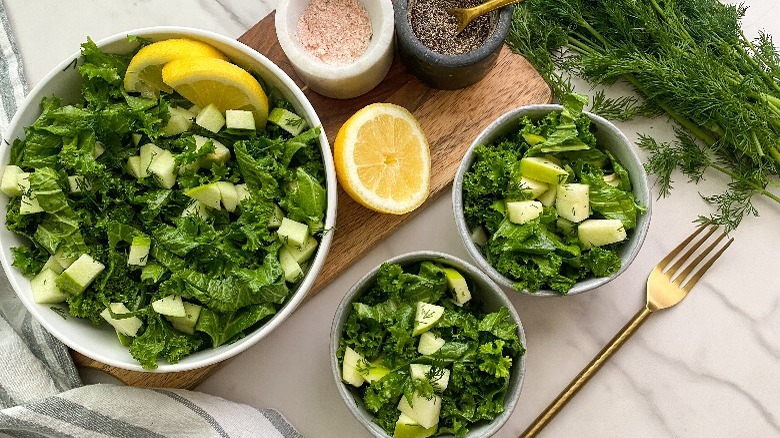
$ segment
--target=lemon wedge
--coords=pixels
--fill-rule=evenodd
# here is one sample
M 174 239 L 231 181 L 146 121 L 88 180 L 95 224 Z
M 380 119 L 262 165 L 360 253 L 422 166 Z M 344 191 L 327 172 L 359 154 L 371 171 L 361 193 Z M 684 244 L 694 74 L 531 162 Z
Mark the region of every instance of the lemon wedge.
M 140 49 L 130 61 L 124 79 L 125 90 L 129 92 L 139 92 L 146 96 L 156 96 L 162 91 L 168 93 L 172 92 L 172 88 L 164 83 L 161 76 L 162 67 L 172 60 L 184 57 L 203 57 L 227 60 L 226 56 L 210 45 L 202 42 L 188 39 L 169 39 L 150 44 Z
M 227 110 L 239 109 L 253 111 L 257 129 L 264 127 L 268 116 L 268 99 L 260 84 L 249 72 L 238 66 L 222 59 L 202 57 L 188 57 L 172 60 L 162 68 L 162 78 L 164 83 L 200 108 L 213 104 L 223 113 Z
M 403 107 L 387 103 L 376 103 L 364 107 L 347 120 L 338 132 L 334 144 L 334 158 L 338 179 L 345 192 L 363 206 L 382 213 L 401 214 L 413 211 L 427 199 L 430 189 L 430 150 L 423 131 L 415 117 Z

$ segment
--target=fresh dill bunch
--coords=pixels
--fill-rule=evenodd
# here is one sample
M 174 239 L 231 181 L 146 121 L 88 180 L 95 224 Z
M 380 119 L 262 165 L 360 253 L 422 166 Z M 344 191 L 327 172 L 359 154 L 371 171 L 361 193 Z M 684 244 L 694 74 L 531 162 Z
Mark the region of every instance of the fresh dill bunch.
M 754 195 L 762 195 L 780 204 L 780 198 L 766 189 L 776 184 L 780 169 L 780 56 L 770 36 L 762 33 L 754 42 L 746 38 L 739 24 L 747 9 L 741 5 L 725 5 L 716 0 L 527 0 L 516 8 L 507 43 L 533 65 L 559 98 L 572 92 L 571 77 L 580 77 L 594 85 L 609 86 L 620 80 L 631 84 L 638 95 L 608 99 L 602 91 L 594 95 L 591 111 L 614 120 L 622 120 L 666 114 L 679 125 L 676 141 L 660 143 L 647 136 L 641 136 L 638 144 L 650 152 L 647 170 L 654 174 L 662 196 L 670 195 L 672 187 L 671 173 L 677 168 L 693 182 L 698 182 L 708 168 L 729 175 L 731 181 L 720 195 L 702 196 L 718 210 L 708 220 L 725 225 L 727 229 L 734 229 L 744 216 L 759 214 L 750 201 Z

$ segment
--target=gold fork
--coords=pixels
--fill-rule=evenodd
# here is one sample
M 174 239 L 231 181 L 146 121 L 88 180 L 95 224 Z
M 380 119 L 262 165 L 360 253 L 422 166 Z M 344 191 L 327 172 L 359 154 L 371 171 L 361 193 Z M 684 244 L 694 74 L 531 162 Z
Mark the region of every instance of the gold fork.
M 520 436 L 520 438 L 531 438 L 536 436 L 580 389 L 588 382 L 611 356 L 627 341 L 651 313 L 674 306 L 686 296 L 704 274 L 729 246 L 734 241 L 731 237 L 707 260 L 708 255 L 719 246 L 726 236 L 724 232 L 720 233 L 712 243 L 696 255 L 679 274 L 675 276 L 678 270 L 695 255 L 700 248 L 717 230 L 717 226 L 702 225 L 673 250 L 654 267 L 647 280 L 647 299 L 646 306 L 640 310 L 559 395 L 533 422 Z M 709 227 L 709 231 L 703 237 L 694 242 L 697 236 Z M 683 255 L 677 258 L 689 244 L 690 248 Z M 693 272 L 700 265 L 699 269 Z

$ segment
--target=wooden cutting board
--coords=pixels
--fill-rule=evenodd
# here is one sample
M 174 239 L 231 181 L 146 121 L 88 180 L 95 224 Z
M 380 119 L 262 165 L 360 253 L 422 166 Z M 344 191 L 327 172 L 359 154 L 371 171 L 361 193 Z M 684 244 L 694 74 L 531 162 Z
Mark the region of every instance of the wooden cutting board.
M 551 92 L 543 80 L 525 59 L 511 52 L 506 46 L 502 49 L 496 66 L 478 83 L 461 90 L 443 90 L 431 89 L 410 74 L 397 57 L 384 81 L 367 94 L 353 99 L 341 100 L 326 98 L 308 89 L 297 76 L 281 48 L 276 37 L 273 12 L 238 38 L 242 42 L 255 49 L 277 64 L 300 86 L 319 116 L 329 141 L 333 140 L 342 124 L 358 109 L 375 102 L 390 102 L 406 107 L 419 121 L 429 141 L 432 162 L 431 193 L 425 205 L 414 212 L 400 216 L 375 213 L 357 204 L 339 186 L 336 228 L 329 254 L 315 283 L 306 299 L 310 298 L 434 199 L 449 187 L 462 157 L 472 140 L 493 120 L 510 109 L 527 104 L 551 102 Z M 111 367 L 73 352 L 74 359 L 78 365 L 101 370 L 132 386 L 193 388 L 222 365 L 218 364 L 196 370 L 174 373 L 139 373 Z

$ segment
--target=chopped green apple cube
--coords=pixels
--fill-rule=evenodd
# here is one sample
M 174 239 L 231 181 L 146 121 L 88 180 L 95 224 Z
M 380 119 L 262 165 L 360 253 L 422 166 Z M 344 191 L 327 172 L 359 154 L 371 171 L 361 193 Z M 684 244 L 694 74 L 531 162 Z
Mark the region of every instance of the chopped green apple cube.
M 181 296 L 177 295 L 169 295 L 152 302 L 152 307 L 155 312 L 162 315 L 176 317 L 187 317 Z
M 81 256 L 59 275 L 56 281 L 58 287 L 63 291 L 69 294 L 74 295 L 82 293 L 95 279 L 105 268 L 103 264 L 93 259 L 90 255 L 85 253 Z
M 166 317 L 175 329 L 184 333 L 194 334 L 196 325 L 201 311 L 201 306 L 191 303 L 183 302 L 183 306 L 185 315 L 181 317 L 171 316 Z
M 53 271 L 57 274 L 61 274 L 64 269 L 64 267 L 58 262 L 56 258 L 52 255 L 47 260 L 45 264 L 43 265 L 42 270 L 49 269 Z
M 135 266 L 145 266 L 148 260 L 148 257 L 151 245 L 151 238 L 147 236 L 134 236 L 129 251 L 127 264 Z
M 360 365 L 364 365 L 356 368 L 366 382 L 370 383 L 369 384 L 379 380 L 389 373 L 390 373 L 390 369 L 376 362 L 373 363 L 363 364 Z
M 472 298 L 466 279 L 462 274 L 455 269 L 444 267 L 441 269 L 444 271 L 448 286 L 448 288 L 453 294 L 454 301 L 458 306 L 462 306 Z
M 160 150 L 153 157 L 148 167 L 149 174 L 153 175 L 162 188 L 171 189 L 175 183 L 177 175 L 175 159 L 173 155 L 170 151 L 157 148 Z
M 195 140 L 196 147 L 196 151 L 200 150 L 209 140 L 214 144 L 214 152 L 208 153 L 205 157 L 207 161 L 212 162 L 223 163 L 229 160 L 231 156 L 230 149 L 220 142 L 210 138 L 199 135 L 193 135 L 193 139 Z
M 301 264 L 310 258 L 314 253 L 318 245 L 317 241 L 315 238 L 308 236 L 303 245 L 299 246 L 285 245 L 285 247 L 297 263 Z
M 269 229 L 278 229 L 281 225 L 284 218 L 284 213 L 282 209 L 278 205 L 274 204 L 274 210 L 271 217 L 270 216 L 268 225 Z
M 538 218 L 543 211 L 543 205 L 540 201 L 534 200 L 527 200 L 523 201 L 512 201 L 506 203 L 506 209 L 509 221 L 513 223 L 522 225 Z
M 525 157 L 520 160 L 519 169 L 520 173 L 524 176 L 538 181 L 550 184 L 560 184 L 564 182 L 568 176 L 568 172 L 563 168 L 549 159 L 540 157 Z
M 238 198 L 239 204 L 243 201 L 251 196 L 251 194 L 245 182 L 240 184 L 236 184 L 235 186 Z M 278 206 L 274 206 L 278 209 L 281 210 Z M 279 225 L 281 222 L 281 217 L 279 220 Z M 282 215 L 283 217 L 283 212 Z
M 39 304 L 56 304 L 66 301 L 68 295 L 60 290 L 56 283 L 56 280 L 59 274 L 50 268 L 44 267 L 41 272 L 30 280 L 30 284 L 34 301 Z
M 435 427 L 438 423 L 441 409 L 441 404 L 442 400 L 441 396 L 435 395 L 429 399 L 417 394 L 412 397 L 412 401 L 410 404 L 405 395 L 401 397 L 398 407 L 400 411 L 425 428 Z
M 21 198 L 20 210 L 20 214 L 24 215 L 31 214 L 39 213 L 44 211 L 35 195 L 36 194 L 23 194 Z
M 85 190 L 89 190 L 91 188 L 91 184 L 85 177 L 76 175 L 71 175 L 73 176 L 68 176 L 68 181 L 70 192 L 75 194 L 80 193 Z
M 141 166 L 141 156 L 130 156 L 127 160 L 126 168 L 129 174 L 138 179 L 142 179 L 148 176 L 147 168 Z
M 205 204 L 197 200 L 192 200 L 188 206 L 183 210 L 181 215 L 182 217 L 193 216 L 197 216 L 204 220 L 208 220 L 211 216 L 209 211 L 209 207 Z
M 170 117 L 163 131 L 163 136 L 173 136 L 188 131 L 191 127 L 195 115 L 186 109 L 179 107 L 169 107 Z
M 548 190 L 543 193 L 537 198 L 539 202 L 541 202 L 543 206 L 548 207 L 555 205 L 557 194 L 557 185 L 549 185 Z
M 217 185 L 220 192 L 220 197 L 222 206 L 229 212 L 235 212 L 239 202 L 238 198 L 238 194 L 234 184 L 230 182 L 226 181 L 220 181 L 213 184 Z
M 225 126 L 229 129 L 250 130 L 254 130 L 256 129 L 254 116 L 252 112 L 253 111 L 230 109 L 226 110 L 225 119 Z
M 303 277 L 303 273 L 302 269 L 289 250 L 286 246 L 283 246 L 279 251 L 279 261 L 284 272 L 286 282 L 295 283 Z
M 94 149 L 94 156 L 95 158 L 99 158 L 105 151 L 105 147 L 104 146 L 101 142 L 97 141 L 95 144 Z
M 279 239 L 285 244 L 289 246 L 302 246 L 309 236 L 309 232 L 308 225 L 285 217 L 283 218 L 277 231 Z
M 485 245 L 488 241 L 488 237 L 483 227 L 478 225 L 473 228 L 470 235 L 471 239 L 476 245 L 481 247 Z
M 134 145 L 137 146 L 139 145 L 143 137 L 143 134 L 137 133 L 133 133 L 131 137 Z
M 0 191 L 10 197 L 15 197 L 23 195 L 23 190 L 19 183 L 19 174 L 24 173 L 20 167 L 15 165 L 7 165 L 4 170 L 2 177 L 0 180 Z
M 428 331 L 421 334 L 418 345 L 418 352 L 423 355 L 431 355 L 437 352 L 446 342 L 443 338 L 439 338 L 432 331 Z
M 544 137 L 540 135 L 531 133 L 523 133 L 522 136 L 527 143 L 532 146 L 536 145 L 537 144 L 545 142 L 547 139 Z
M 150 175 L 149 168 L 152 162 L 156 155 L 162 153 L 163 149 L 159 147 L 152 143 L 146 143 L 140 147 L 140 164 L 141 170 L 140 174 L 142 178 L 144 178 Z
M 268 116 L 268 121 L 278 126 L 292 135 L 295 136 L 301 133 L 307 126 L 306 121 L 296 114 L 283 108 L 279 107 L 272 109 Z
M 225 124 L 225 118 L 215 104 L 209 104 L 198 112 L 195 122 L 198 125 L 212 132 L 216 133 L 220 131 Z
M 221 193 L 219 187 L 215 182 L 195 187 L 186 191 L 184 195 L 201 202 L 210 208 L 218 210 L 221 205 Z
M 105 320 L 115 328 L 118 333 L 126 336 L 135 337 L 143 323 L 138 317 L 133 316 L 122 318 L 116 318 L 112 316 L 112 313 L 117 316 L 127 314 L 132 312 L 122 303 L 112 303 L 109 305 L 111 310 L 105 308 L 100 314 Z
M 359 388 L 366 381 L 358 371 L 358 369 L 362 369 L 365 365 L 366 361 L 362 356 L 351 348 L 347 347 L 345 351 L 342 366 L 342 378 L 345 382 Z
M 444 307 L 433 304 L 422 302 L 417 302 L 417 305 L 413 331 L 412 335 L 417 336 L 431 329 L 442 317 L 445 311 Z
M 536 199 L 542 194 L 548 190 L 549 184 L 529 178 L 525 176 L 522 176 L 518 184 L 521 190 L 528 199 Z
M 427 438 L 434 435 L 436 433 L 438 424 L 435 425 L 429 428 L 425 428 L 404 413 L 400 413 L 398 420 L 397 420 L 393 435 L 393 438 Z
M 617 219 L 588 219 L 579 224 L 577 230 L 579 239 L 588 247 L 595 246 L 600 246 L 620 242 L 626 239 L 627 235 L 623 222 Z
M 421 380 L 430 380 L 432 385 L 440 391 L 443 391 L 447 388 L 450 376 L 450 371 L 445 368 L 432 368 L 432 366 L 428 364 L 410 364 L 410 375 L 412 379 Z
M 62 251 L 58 250 L 55 254 L 50 257 L 54 258 L 57 263 L 61 266 L 63 270 L 69 267 L 76 261 L 77 257 L 66 257 Z
M 22 215 L 39 213 L 44 211 L 40 205 L 35 193 L 32 192 L 30 188 L 30 180 L 29 182 L 30 173 L 26 172 L 21 172 L 17 174 L 17 181 L 21 194 L 20 214 Z
M 587 219 L 590 214 L 589 191 L 589 184 L 572 183 L 558 186 L 555 205 L 559 216 L 576 223 L 582 222 L 583 220 Z

